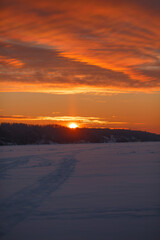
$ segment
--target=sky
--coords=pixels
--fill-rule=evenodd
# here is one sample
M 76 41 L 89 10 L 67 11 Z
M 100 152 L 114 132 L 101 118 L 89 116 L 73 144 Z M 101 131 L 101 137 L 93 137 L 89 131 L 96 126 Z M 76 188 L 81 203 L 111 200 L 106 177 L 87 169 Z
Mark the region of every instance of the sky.
M 79 127 L 94 127 L 119 128 L 148 131 L 160 134 L 160 6 L 160 0 L 136 0 L 132 1 L 122 0 L 60 0 L 0 0 L 0 122 L 19 122 L 31 124 L 59 124 L 67 126 L 71 122 L 76 122 Z

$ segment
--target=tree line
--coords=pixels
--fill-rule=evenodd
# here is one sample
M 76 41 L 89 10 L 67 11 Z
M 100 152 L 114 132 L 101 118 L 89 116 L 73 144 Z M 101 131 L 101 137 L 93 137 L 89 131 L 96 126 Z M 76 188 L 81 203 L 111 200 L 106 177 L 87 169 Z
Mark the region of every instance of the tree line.
M 57 125 L 44 125 L 46 126 L 38 125 L 32 125 L 17 123 L 9 124 L 11 123 L 0 123 L 0 145 L 14 145 L 37 144 L 44 144 L 61 143 L 59 144 L 68 143 L 102 143 L 107 142 L 105 143 L 112 142 L 134 142 L 141 141 L 139 142 L 152 141 L 160 141 L 160 135 L 152 133 L 142 131 L 138 131 L 121 129 L 105 129 L 89 128 L 85 128 L 69 129 L 69 128 Z

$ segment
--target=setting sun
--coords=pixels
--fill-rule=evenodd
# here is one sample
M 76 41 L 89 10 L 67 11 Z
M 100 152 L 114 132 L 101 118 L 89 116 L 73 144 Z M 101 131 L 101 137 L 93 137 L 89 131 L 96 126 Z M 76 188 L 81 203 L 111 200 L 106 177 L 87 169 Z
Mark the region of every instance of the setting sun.
M 69 126 L 69 128 L 74 129 L 78 127 L 79 126 L 75 123 L 70 123 Z

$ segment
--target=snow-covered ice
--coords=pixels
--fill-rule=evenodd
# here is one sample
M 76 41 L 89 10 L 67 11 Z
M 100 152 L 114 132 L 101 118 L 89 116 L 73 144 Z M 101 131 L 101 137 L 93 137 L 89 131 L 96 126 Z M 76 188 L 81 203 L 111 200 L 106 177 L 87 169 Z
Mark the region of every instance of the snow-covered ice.
M 112 240 L 160 240 L 160 142 L 148 143 L 124 143 L 90 144 L 40 145 L 18 146 L 0 146 L 0 184 L 1 193 L 0 200 L 0 239 L 5 240 Z

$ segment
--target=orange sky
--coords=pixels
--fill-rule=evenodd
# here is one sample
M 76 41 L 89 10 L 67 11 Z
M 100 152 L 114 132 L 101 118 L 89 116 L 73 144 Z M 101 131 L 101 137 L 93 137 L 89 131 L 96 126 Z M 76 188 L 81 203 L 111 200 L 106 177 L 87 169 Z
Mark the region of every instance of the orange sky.
M 149 1 L 139 0 L 130 1 L 124 0 L 76 0 L 63 0 L 59 1 L 49 0 L 1 0 L 0 5 L 0 92 L 0 122 L 21 122 L 47 124 L 45 123 L 55 123 L 66 124 L 71 121 L 79 122 L 79 126 L 94 127 L 129 128 L 150 131 L 160 133 L 160 97 L 159 93 L 160 89 L 160 2 L 156 0 Z

